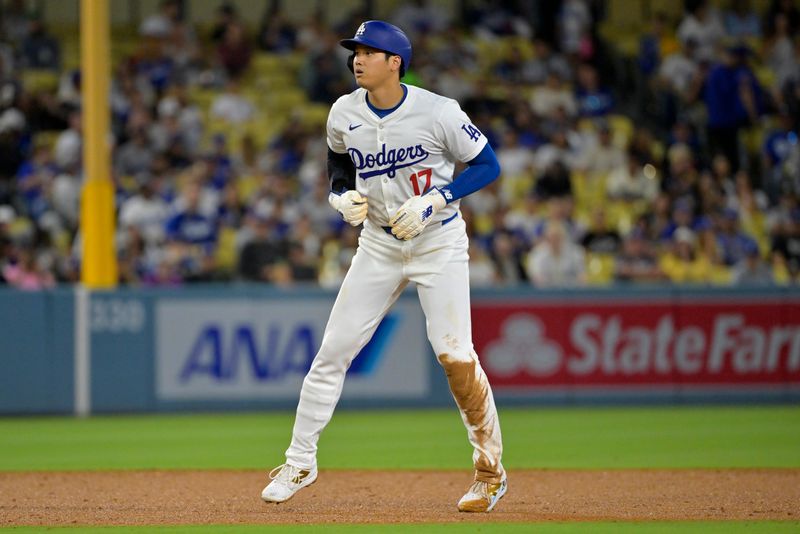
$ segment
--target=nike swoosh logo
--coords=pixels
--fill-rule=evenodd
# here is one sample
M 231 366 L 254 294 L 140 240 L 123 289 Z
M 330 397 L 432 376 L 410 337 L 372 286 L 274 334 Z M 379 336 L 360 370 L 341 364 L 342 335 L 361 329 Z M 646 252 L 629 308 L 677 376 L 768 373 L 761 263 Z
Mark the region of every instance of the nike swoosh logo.
M 356 129 L 363 125 L 362 124 L 352 125 L 353 124 L 349 125 L 349 130 L 351 131 Z

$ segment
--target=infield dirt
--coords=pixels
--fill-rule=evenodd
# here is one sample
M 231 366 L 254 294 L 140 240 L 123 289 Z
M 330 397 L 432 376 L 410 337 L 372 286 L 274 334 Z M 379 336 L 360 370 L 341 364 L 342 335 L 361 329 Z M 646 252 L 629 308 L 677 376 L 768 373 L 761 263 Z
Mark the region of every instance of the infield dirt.
M 472 480 L 469 472 L 398 471 L 321 471 L 318 481 L 284 504 L 266 504 L 260 500 L 260 491 L 268 480 L 266 472 L 244 471 L 141 471 L 0 473 L 0 526 L 25 525 L 109 525 L 309 523 L 429 523 L 477 521 L 520 522 L 621 520 L 628 521 L 673 520 L 800 520 L 800 469 L 701 470 L 522 470 L 509 472 L 509 492 L 491 514 L 465 514 L 457 512 L 456 503 Z

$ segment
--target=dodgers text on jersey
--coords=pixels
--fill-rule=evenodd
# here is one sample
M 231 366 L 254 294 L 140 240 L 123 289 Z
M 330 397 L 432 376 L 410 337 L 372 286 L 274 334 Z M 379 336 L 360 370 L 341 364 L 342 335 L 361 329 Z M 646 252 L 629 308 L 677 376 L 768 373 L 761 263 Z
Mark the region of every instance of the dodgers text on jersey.
M 397 170 L 417 164 L 427 159 L 429 153 L 421 144 L 397 149 L 393 148 L 387 151 L 386 144 L 382 144 L 380 151 L 375 154 L 369 153 L 365 155 L 356 148 L 349 148 L 348 152 L 357 170 L 372 169 L 379 167 L 375 170 L 369 170 L 365 172 L 359 172 L 359 177 L 364 179 L 385 174 L 390 178 L 395 178 Z

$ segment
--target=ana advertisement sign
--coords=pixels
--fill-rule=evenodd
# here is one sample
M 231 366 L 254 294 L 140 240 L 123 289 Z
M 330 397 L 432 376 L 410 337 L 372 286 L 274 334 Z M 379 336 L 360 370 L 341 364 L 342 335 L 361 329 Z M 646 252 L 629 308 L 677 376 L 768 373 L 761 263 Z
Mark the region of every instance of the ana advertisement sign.
M 298 398 L 303 379 L 319 347 L 332 303 L 323 297 L 285 301 L 211 300 L 163 300 L 156 303 L 156 395 L 160 400 L 281 399 Z M 430 352 L 421 309 L 416 302 L 400 300 L 392 309 L 379 326 L 371 341 L 362 350 L 350 366 L 342 398 L 366 397 L 380 399 L 425 397 L 429 391 Z

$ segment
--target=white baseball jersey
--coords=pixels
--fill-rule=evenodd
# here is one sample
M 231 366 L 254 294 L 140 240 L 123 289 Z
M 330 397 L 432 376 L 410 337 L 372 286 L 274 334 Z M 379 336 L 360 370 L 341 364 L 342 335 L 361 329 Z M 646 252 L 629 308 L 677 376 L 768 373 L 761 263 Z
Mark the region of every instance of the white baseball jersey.
M 331 108 L 327 124 L 327 143 L 333 152 L 348 153 L 356 168 L 356 190 L 369 200 L 368 220 L 379 226 L 388 226 L 391 218 L 406 200 L 433 187 L 440 188 L 452 183 L 455 161 L 468 162 L 477 156 L 487 143 L 486 138 L 472 123 L 456 101 L 417 87 L 406 85 L 408 95 L 398 108 L 383 118 L 379 118 L 367 105 L 367 90 L 360 88 L 338 99 Z M 431 224 L 452 218 L 458 211 L 460 200 L 455 200 L 437 213 Z

